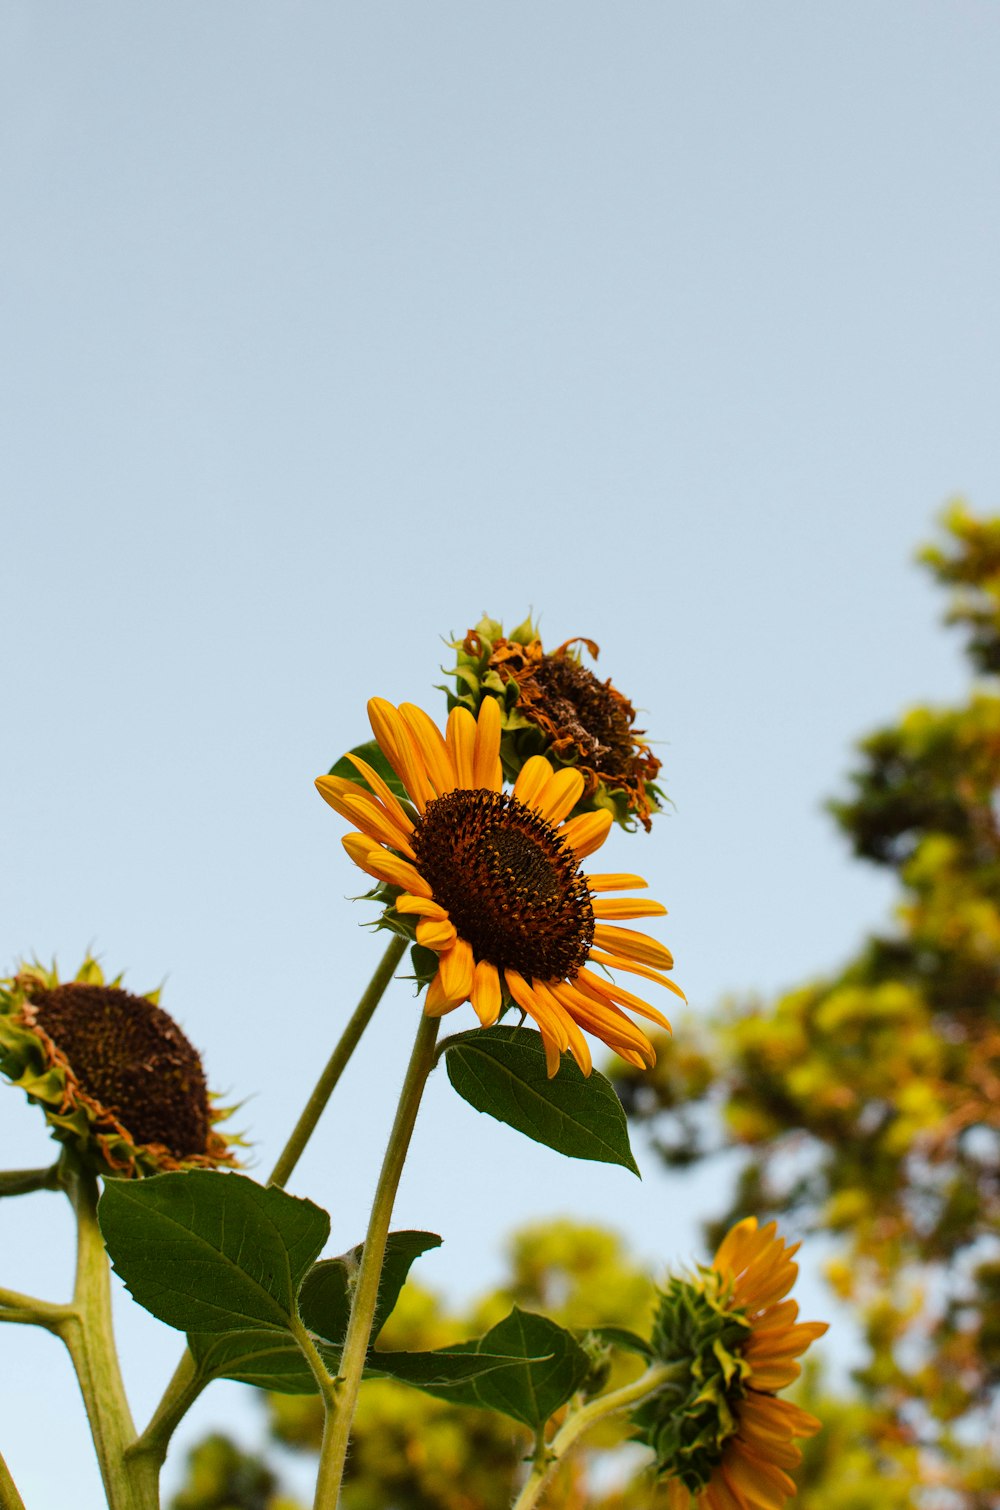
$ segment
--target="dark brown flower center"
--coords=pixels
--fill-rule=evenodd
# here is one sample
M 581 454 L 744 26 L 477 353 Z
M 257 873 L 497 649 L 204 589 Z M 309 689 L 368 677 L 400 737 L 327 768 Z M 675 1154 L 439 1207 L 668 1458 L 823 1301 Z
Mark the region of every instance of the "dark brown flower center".
M 29 995 L 35 1022 L 44 1030 L 72 1072 L 83 1092 L 118 1120 L 136 1144 L 162 1144 L 177 1159 L 205 1153 L 211 1124 L 208 1094 L 200 1057 L 170 1015 L 148 1000 L 113 987 L 68 983 L 49 989 L 33 986 Z
M 574 852 L 544 818 L 509 793 L 459 789 L 429 803 L 412 841 L 418 867 L 432 889 L 435 900 L 445 907 L 459 935 L 471 945 L 477 960 L 487 960 L 499 968 L 512 967 L 528 979 L 553 980 L 573 977 L 586 960 L 593 940 L 594 918 L 585 877 L 580 873 Z
M 569 656 L 545 654 L 535 670 L 535 678 L 543 696 L 539 704 L 557 730 L 559 740 L 571 739 L 583 760 L 601 775 L 620 776 L 631 768 L 634 750 L 629 705 L 588 669 Z

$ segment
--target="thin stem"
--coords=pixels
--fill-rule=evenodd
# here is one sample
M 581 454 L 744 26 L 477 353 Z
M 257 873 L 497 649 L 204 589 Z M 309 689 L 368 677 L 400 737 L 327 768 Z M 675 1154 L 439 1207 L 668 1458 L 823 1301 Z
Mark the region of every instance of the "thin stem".
M 74 1313 L 72 1307 L 44 1301 L 32 1296 L 0 1287 L 0 1321 L 40 1325 L 53 1332 L 58 1332 L 60 1328 Z
M 284 1186 L 291 1175 L 365 1029 L 381 999 L 406 948 L 407 940 L 394 935 L 320 1076 L 269 1178 L 269 1184 Z M 130 1450 L 129 1459 L 137 1483 L 156 1483 L 172 1435 L 180 1421 L 205 1386 L 189 1350 L 185 1350 L 148 1425 Z
M 640 1378 L 617 1390 L 596 1398 L 568 1415 L 563 1425 L 543 1453 L 536 1452 L 534 1463 L 528 1478 L 513 1505 L 512 1510 L 532 1510 L 558 1468 L 580 1436 L 597 1423 L 618 1412 L 642 1401 L 668 1384 L 687 1368 L 686 1363 L 682 1365 L 658 1364 L 647 1370 Z
M 394 1200 L 424 1087 L 434 1063 L 434 1047 L 440 1021 L 422 1014 L 377 1185 L 362 1254 L 341 1361 L 340 1372 L 334 1386 L 335 1409 L 327 1411 L 314 1506 L 316 1510 L 336 1510 L 352 1424 L 369 1343 Z
M 5 1510 L 25 1510 L 24 1502 L 19 1493 L 2 1454 L 0 1454 L 0 1505 Z
M 135 1438 L 135 1430 L 121 1376 L 113 1335 L 109 1264 L 96 1214 L 98 1191 L 96 1178 L 82 1167 L 66 1167 L 66 1185 L 77 1216 L 77 1263 L 73 1303 L 58 1330 L 69 1351 L 84 1401 L 110 1510 L 155 1510 L 156 1499 L 134 1496 L 124 1454 Z
M 284 1186 L 291 1175 L 328 1102 L 335 1087 L 390 981 L 407 945 L 406 939 L 393 935 L 383 957 L 344 1030 L 269 1178 L 269 1184 Z
M 186 1349 L 151 1419 L 143 1432 L 128 1450 L 127 1457 L 134 1483 L 144 1492 L 156 1493 L 160 1473 L 173 1432 L 204 1388 L 206 1382 L 199 1374 L 192 1353 Z
M 21 1195 L 39 1190 L 58 1190 L 61 1186 L 58 1163 L 43 1168 L 6 1171 L 0 1172 L 0 1197 Z

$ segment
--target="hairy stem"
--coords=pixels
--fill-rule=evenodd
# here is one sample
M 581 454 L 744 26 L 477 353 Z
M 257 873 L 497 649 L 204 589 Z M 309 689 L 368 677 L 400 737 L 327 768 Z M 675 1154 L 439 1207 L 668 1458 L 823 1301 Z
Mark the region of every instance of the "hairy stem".
M 57 1190 L 61 1188 L 58 1163 L 43 1168 L 6 1171 L 0 1172 L 0 1197 L 21 1195 L 39 1190 Z
M 0 1321 L 39 1325 L 58 1334 L 61 1327 L 75 1313 L 73 1307 L 44 1301 L 32 1296 L 0 1287 Z
M 25 1510 L 24 1502 L 19 1493 L 2 1454 L 0 1454 L 0 1505 L 5 1510 Z
M 157 1499 L 135 1495 L 124 1457 L 135 1438 L 135 1430 L 124 1387 L 114 1341 L 111 1309 L 110 1268 L 96 1214 L 98 1187 L 94 1174 L 67 1161 L 64 1178 L 77 1218 L 77 1262 L 73 1301 L 58 1330 L 69 1351 L 82 1394 L 100 1468 L 109 1510 L 156 1510 Z
M 407 946 L 407 940 L 394 935 L 316 1084 L 285 1147 L 279 1157 L 269 1178 L 268 1184 L 284 1186 L 291 1175 L 367 1025 L 380 1001 Z
M 334 1408 L 327 1411 L 314 1506 L 316 1510 L 336 1510 L 355 1410 L 370 1339 L 393 1204 L 425 1084 L 434 1062 L 434 1049 L 439 1020 L 422 1014 L 376 1189 L 356 1283 L 338 1378 L 334 1384 Z
M 394 935 L 339 1039 L 269 1177 L 269 1184 L 284 1186 L 293 1171 L 366 1027 L 380 1001 L 407 946 L 407 940 Z M 173 1432 L 207 1382 L 199 1376 L 190 1349 L 185 1351 L 149 1423 L 129 1452 L 133 1475 L 144 1484 L 156 1483 Z
M 527 1480 L 514 1502 L 512 1510 L 532 1510 L 557 1470 L 581 1436 L 599 1422 L 646 1399 L 677 1377 L 688 1365 L 657 1364 L 648 1369 L 639 1379 L 617 1390 L 596 1398 L 576 1410 L 571 1410 L 562 1426 L 543 1452 L 536 1451 L 532 1468 Z
M 178 1424 L 205 1387 L 205 1382 L 199 1375 L 190 1349 L 186 1349 L 153 1415 L 145 1429 L 129 1449 L 127 1456 L 133 1480 L 143 1493 L 156 1493 L 160 1473 L 171 1437 Z

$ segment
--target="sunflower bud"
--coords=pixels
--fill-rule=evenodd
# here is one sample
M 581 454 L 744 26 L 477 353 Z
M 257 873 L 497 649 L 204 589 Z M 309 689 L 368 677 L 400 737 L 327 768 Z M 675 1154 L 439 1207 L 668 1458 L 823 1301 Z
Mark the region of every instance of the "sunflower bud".
M 157 993 L 137 996 L 123 990 L 117 980 L 107 983 L 97 962 L 88 957 L 73 981 L 61 982 L 55 972 L 33 965 L 0 984 L 0 1070 L 43 1110 L 54 1137 L 71 1147 L 101 1175 L 134 1177 L 183 1168 L 235 1163 L 231 1143 L 215 1129 L 229 1113 L 216 1107 L 208 1091 L 200 1057 L 173 1019 L 157 1003 Z
M 462 705 L 477 713 L 484 697 L 495 697 L 501 709 L 501 758 L 506 777 L 513 782 L 530 756 L 544 753 L 556 767 L 575 767 L 585 779 L 578 812 L 606 807 L 623 827 L 632 828 L 637 818 L 649 831 L 652 813 L 661 810 L 663 794 L 655 782 L 661 764 L 634 723 L 636 709 L 610 681 L 601 681 L 583 662 L 581 645 L 595 660 L 600 652 L 593 640 L 578 638 L 546 652 L 529 617 L 506 637 L 499 622 L 486 617 L 460 641 L 451 642 L 457 653 L 456 690 L 449 694 L 449 708 Z
M 674 1368 L 671 1382 L 631 1413 L 637 1436 L 656 1452 L 656 1472 L 670 1482 L 672 1505 L 682 1506 L 692 1497 L 699 1510 L 731 1504 L 781 1505 L 797 1488 L 788 1473 L 802 1458 L 791 1438 L 814 1434 L 821 1422 L 775 1394 L 800 1372 L 795 1360 L 826 1327 L 824 1323 L 796 1324 L 797 1303 L 784 1299 L 798 1275 L 791 1248 L 777 1235 L 774 1222 L 758 1232 L 755 1218 L 737 1224 L 726 1236 L 709 1268 L 700 1268 L 693 1277 L 672 1277 L 660 1299 L 650 1346 L 657 1357 Z

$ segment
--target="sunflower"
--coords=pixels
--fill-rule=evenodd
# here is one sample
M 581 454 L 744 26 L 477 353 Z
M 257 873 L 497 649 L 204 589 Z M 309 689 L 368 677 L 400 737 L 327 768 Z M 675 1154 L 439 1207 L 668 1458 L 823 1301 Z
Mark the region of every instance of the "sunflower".
M 581 645 L 596 661 L 600 650 L 591 638 L 577 637 L 547 652 L 529 618 L 505 637 L 501 624 L 486 617 L 460 641 L 453 642 L 459 658 L 455 670 L 458 686 L 452 700 L 476 711 L 483 696 L 495 696 L 501 704 L 503 731 L 502 752 L 506 773 L 514 776 L 531 753 L 546 753 L 557 767 L 572 766 L 585 776 L 580 802 L 586 806 L 607 806 L 622 826 L 631 827 L 637 817 L 648 832 L 652 813 L 660 810 L 662 793 L 655 781 L 662 765 L 635 724 L 636 710 L 610 679 L 602 681 L 583 663 Z
M 97 961 L 88 956 L 73 980 L 61 982 L 56 972 L 33 964 L 0 983 L 0 1070 L 42 1108 L 54 1137 L 72 1147 L 101 1175 L 133 1177 L 177 1169 L 234 1163 L 233 1144 L 215 1129 L 230 1111 L 216 1106 L 207 1088 L 200 1057 L 174 1020 L 158 1004 L 156 991 L 139 997 L 120 988 L 120 977 L 108 983 Z
M 348 758 L 364 784 L 333 774 L 315 782 L 325 800 L 359 830 L 342 839 L 351 860 L 382 884 L 379 895 L 388 904 L 384 921 L 438 956 L 425 998 L 425 1012 L 438 1017 L 470 1000 L 482 1026 L 494 1025 L 505 1008 L 517 1007 L 535 1022 L 543 1039 L 549 1077 L 556 1073 L 566 1049 L 587 1075 L 593 1063 L 582 1029 L 596 1036 L 632 1065 L 649 1067 L 656 1059 L 650 1040 L 622 1008 L 670 1028 L 664 1015 L 608 977 L 608 969 L 635 974 L 684 995 L 662 972 L 672 967 L 672 956 L 660 942 L 618 923 L 666 913 L 660 902 L 605 894 L 645 887 L 643 878 L 625 873 L 583 875 L 579 863 L 602 845 L 613 821 L 604 809 L 567 818 L 584 790 L 584 774 L 574 769 L 555 770 L 542 755 L 526 760 L 511 791 L 504 791 L 500 759 L 501 717 L 496 699 L 486 697 L 476 718 L 463 706 L 452 709 L 444 736 L 421 708 L 372 698 L 367 707 L 376 741 L 409 799 L 400 800 L 371 764 L 353 752 Z
M 778 1510 L 797 1489 L 789 1474 L 802 1460 L 792 1438 L 810 1436 L 820 1429 L 821 1421 L 776 1394 L 800 1374 L 797 1358 L 827 1329 L 826 1323 L 797 1323 L 798 1304 L 786 1298 L 799 1271 L 792 1259 L 799 1245 L 788 1246 L 777 1234 L 774 1221 L 762 1229 L 753 1216 L 731 1228 L 710 1264 L 695 1280 L 674 1279 L 662 1297 L 652 1346 L 664 1361 L 691 1360 L 688 1379 L 679 1393 L 668 1391 L 635 1413 L 640 1435 L 657 1451 L 662 1473 L 668 1476 L 671 1510 L 685 1510 L 693 1503 L 697 1510 Z

